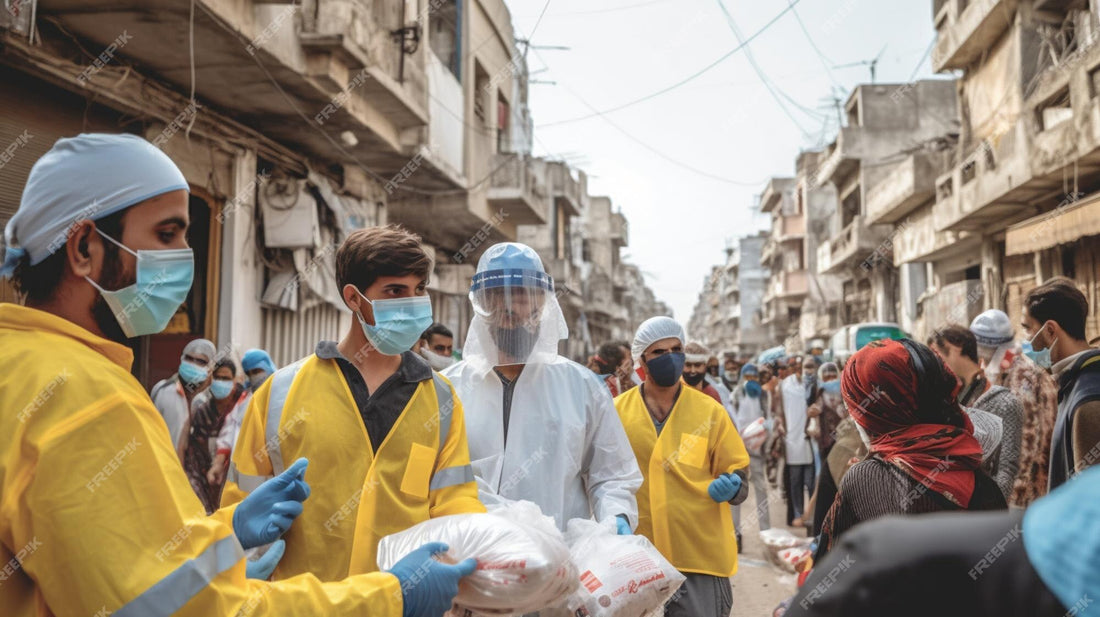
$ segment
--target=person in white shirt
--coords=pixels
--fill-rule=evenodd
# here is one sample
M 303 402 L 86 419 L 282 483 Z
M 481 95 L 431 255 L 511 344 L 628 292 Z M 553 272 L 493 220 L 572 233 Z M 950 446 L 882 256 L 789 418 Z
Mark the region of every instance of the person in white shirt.
M 766 427 L 770 423 L 767 412 L 769 405 L 768 393 L 763 390 L 759 380 L 759 373 L 755 364 L 748 363 L 740 370 L 741 381 L 736 384 L 731 397 L 731 403 L 735 425 L 744 438 L 744 430 L 751 424 L 759 419 L 764 419 Z M 768 434 L 767 428 L 757 439 L 743 439 L 750 456 L 749 479 L 754 491 L 756 506 L 754 514 L 758 531 L 770 529 L 770 518 L 765 467 L 764 448 Z M 742 547 L 741 505 L 733 506 L 733 516 L 739 552 Z
M 780 385 L 785 436 L 786 470 L 789 487 L 789 497 L 793 519 L 789 524 L 793 527 L 802 527 L 806 495 L 812 494 L 815 485 L 814 468 L 814 458 L 810 440 L 805 430 L 807 419 L 807 396 L 803 370 L 799 370 L 801 364 L 797 358 L 792 358 L 788 365 L 792 367 L 792 373 L 783 380 Z M 811 357 L 807 361 L 810 371 L 815 370 L 816 365 Z

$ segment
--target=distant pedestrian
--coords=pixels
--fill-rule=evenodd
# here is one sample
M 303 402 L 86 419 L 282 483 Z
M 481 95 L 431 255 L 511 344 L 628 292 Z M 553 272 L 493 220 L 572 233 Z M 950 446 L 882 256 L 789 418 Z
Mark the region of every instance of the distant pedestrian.
M 812 494 L 814 487 L 814 455 L 810 439 L 806 432 L 807 416 L 807 406 L 806 381 L 803 375 L 801 358 L 789 358 L 787 365 L 788 376 L 782 380 L 780 387 L 782 399 L 782 405 L 786 471 L 786 477 L 789 488 L 789 525 L 796 527 L 804 526 L 804 512 L 805 499 Z
M 720 404 L 724 404 L 717 390 L 705 380 L 707 360 L 709 356 L 709 350 L 699 342 L 690 342 L 684 347 L 685 361 L 683 372 L 683 381 L 689 386 L 706 394 Z
M 208 475 L 212 468 L 217 447 L 216 440 L 230 413 L 242 399 L 247 399 L 247 391 L 236 382 L 236 366 L 230 358 L 223 358 L 215 361 L 210 388 L 195 397 L 192 407 L 184 460 L 184 467 L 193 489 L 209 514 L 218 510 L 224 479 L 215 477 L 212 483 Z
M 748 363 L 741 370 L 741 381 L 733 391 L 731 403 L 734 409 L 733 417 L 738 431 L 742 434 L 754 421 L 763 420 L 765 424 L 765 437 L 757 442 L 745 443 L 750 459 L 748 480 L 752 485 L 756 502 L 756 509 L 754 513 L 757 523 L 756 528 L 760 530 L 770 529 L 770 519 L 764 453 L 764 448 L 771 421 L 768 411 L 768 395 L 762 388 L 759 382 L 759 373 L 756 365 Z M 736 504 L 733 508 L 733 516 L 739 552 L 742 547 L 741 506 Z
M 966 327 L 959 325 L 951 325 L 935 331 L 929 339 L 929 346 L 940 355 L 962 384 L 957 399 L 962 406 L 990 412 L 1001 419 L 1001 438 L 993 444 L 985 465 L 986 470 L 994 479 L 1007 499 L 1011 496 L 1019 467 L 1020 448 L 1023 417 L 1023 408 L 1020 400 L 1010 389 L 991 383 L 979 363 L 976 336 Z
M 1018 470 L 1008 502 L 1012 506 L 1022 508 L 1047 493 L 1051 439 L 1057 410 L 1057 387 L 1051 375 L 1023 356 L 1019 345 L 1014 342 L 1015 334 L 1010 318 L 1002 311 L 992 309 L 977 316 L 969 327 L 976 337 L 978 354 L 983 364 L 986 377 L 990 383 L 1006 387 L 1015 394 L 1022 404 L 1022 427 Z
M 182 464 L 188 438 L 185 430 L 190 416 L 191 405 L 196 395 L 209 387 L 211 380 L 210 367 L 215 358 L 216 349 L 213 343 L 206 339 L 195 339 L 186 344 L 181 355 L 179 367 L 176 373 L 154 385 L 150 393 L 151 399 L 167 425 L 171 440 Z
M 589 358 L 587 365 L 605 384 L 608 388 L 613 399 L 621 393 L 619 379 L 617 373 L 623 362 L 623 351 L 621 346 L 616 342 L 603 343 L 598 349 L 597 353 Z

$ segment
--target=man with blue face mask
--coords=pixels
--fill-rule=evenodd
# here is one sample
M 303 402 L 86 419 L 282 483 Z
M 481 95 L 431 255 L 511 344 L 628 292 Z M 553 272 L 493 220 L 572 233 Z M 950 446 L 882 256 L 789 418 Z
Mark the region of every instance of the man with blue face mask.
M 755 530 L 770 530 L 770 516 L 765 465 L 764 445 L 767 441 L 772 422 L 769 412 L 770 406 L 770 394 L 764 391 L 759 381 L 759 370 L 754 363 L 746 363 L 740 370 L 740 382 L 735 386 L 732 396 L 733 418 L 738 431 L 742 435 L 755 421 L 764 420 L 764 431 L 757 434 L 746 446 L 750 458 L 749 471 L 749 479 L 752 484 L 756 501 L 756 506 L 751 519 L 751 528 Z M 737 533 L 738 551 L 742 552 L 741 506 L 736 504 L 733 508 L 733 519 Z
M 326 483 L 314 487 L 308 507 L 286 536 L 286 554 L 273 575 L 277 581 L 309 572 L 324 581 L 337 581 L 351 574 L 377 571 L 376 552 L 379 539 L 434 517 L 485 511 L 478 498 L 468 450 L 463 407 L 449 382 L 433 370 L 413 348 L 434 318 L 426 288 L 432 262 L 416 235 L 400 227 L 391 225 L 358 230 L 350 234 L 336 251 L 336 283 L 353 318 L 342 341 L 319 341 L 313 354 L 275 372 L 252 396 L 234 449 L 222 499 L 223 506 L 241 499 L 266 478 L 280 474 L 286 463 L 303 456 L 326 475 Z
M 177 373 L 157 383 L 150 392 L 150 397 L 167 424 L 172 441 L 182 461 L 187 437 L 184 433 L 193 400 L 211 384 L 210 367 L 215 358 L 216 350 L 214 344 L 206 339 L 196 339 L 189 342 L 184 348 Z
M 1058 409 L 1050 452 L 1048 489 L 1053 490 L 1084 469 L 1100 462 L 1100 350 L 1090 348 L 1086 339 L 1085 327 L 1089 309 L 1087 298 L 1069 278 L 1056 277 L 1028 292 L 1022 307 L 1022 326 L 1028 338 L 1022 345 L 1023 353 L 1043 368 L 1050 368 L 1058 386 Z
M 687 578 L 682 588 L 664 608 L 666 617 L 728 617 L 733 602 L 729 577 L 737 572 L 737 544 L 727 504 L 741 504 L 745 499 L 749 457 L 733 422 L 722 404 L 680 379 L 685 366 L 685 334 L 682 326 L 670 317 L 654 317 L 640 324 L 631 351 L 646 375 L 645 382 L 614 400 L 645 481 L 637 494 L 639 506 L 638 534 L 643 535 Z
M 246 578 L 265 579 L 281 553 L 279 536 L 291 525 L 309 494 L 303 459 L 235 505 L 206 516 L 181 467 L 165 424 L 146 392 L 130 372 L 133 358 L 127 339 L 161 332 L 186 298 L 194 271 L 185 233 L 189 224 L 188 184 L 175 164 L 152 144 L 134 135 L 84 134 L 60 140 L 32 167 L 18 211 L 5 228 L 5 259 L 0 275 L 11 276 L 26 305 L 0 302 L 0 432 L 0 456 L 6 471 L 0 478 L 0 563 L 5 564 L 0 599 L 4 617 L 99 614 L 190 617 L 248 614 L 254 617 L 299 614 L 409 616 L 440 615 L 457 592 L 458 568 L 433 561 L 429 554 L 436 546 L 413 552 L 390 573 L 372 573 L 327 585 L 308 575 L 274 583 Z M 274 543 L 261 560 L 246 564 L 243 550 Z M 414 572 L 423 584 L 401 586 Z

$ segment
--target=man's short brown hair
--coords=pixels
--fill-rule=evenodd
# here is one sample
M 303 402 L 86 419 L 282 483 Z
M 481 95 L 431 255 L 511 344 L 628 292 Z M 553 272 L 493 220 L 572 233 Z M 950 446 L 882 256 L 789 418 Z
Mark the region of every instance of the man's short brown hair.
M 350 233 L 338 249 L 335 257 L 336 283 L 341 290 L 349 283 L 361 291 L 366 290 L 380 277 L 392 277 L 414 275 L 427 279 L 431 270 L 432 260 L 422 247 L 420 237 L 400 226 L 390 225 L 360 229 Z
M 1078 340 L 1086 340 L 1085 325 L 1089 309 L 1088 300 L 1072 280 L 1065 277 L 1055 277 L 1028 292 L 1023 303 L 1029 315 L 1040 324 L 1052 319 L 1069 335 Z
M 936 346 L 945 349 L 947 343 L 960 348 L 960 353 L 974 362 L 978 363 L 977 342 L 976 337 L 970 329 L 958 324 L 952 324 L 944 328 L 935 330 L 928 338 L 928 346 Z

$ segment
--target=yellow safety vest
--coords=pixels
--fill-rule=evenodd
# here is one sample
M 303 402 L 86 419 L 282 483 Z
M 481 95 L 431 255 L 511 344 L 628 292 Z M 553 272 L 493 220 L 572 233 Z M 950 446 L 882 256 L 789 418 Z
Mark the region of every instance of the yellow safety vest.
M 163 419 L 130 371 L 133 355 L 128 347 L 99 337 L 69 321 L 43 311 L 0 302 L 0 365 L 10 369 L 0 372 L 0 498 L 0 615 L 7 617 L 77 616 L 180 617 L 301 615 L 401 617 L 403 609 L 400 584 L 394 575 L 375 572 L 323 585 L 310 575 L 275 583 L 245 579 L 244 554 L 230 524 L 235 509 L 227 507 L 207 517 L 182 468 Z
M 726 577 L 731 576 L 737 571 L 737 551 L 729 504 L 713 502 L 707 491 L 709 484 L 720 475 L 748 467 L 749 456 L 726 410 L 709 396 L 695 389 L 684 386 L 659 436 L 641 394 L 642 387 L 633 388 L 615 399 L 615 404 L 645 480 L 636 495 L 639 509 L 639 523 L 635 533 L 646 536 L 679 571 Z
M 254 395 L 243 420 L 222 499 L 223 505 L 240 501 L 248 493 L 301 456 L 311 460 L 305 477 L 312 490 L 302 513 L 285 536 L 286 552 L 274 574 L 275 581 L 310 572 L 323 581 L 337 581 L 351 574 L 377 571 L 376 552 L 379 539 L 434 517 L 485 510 L 479 500 L 470 463 L 461 403 L 447 380 L 434 371 L 431 379 L 421 382 L 376 453 L 373 449 L 357 405 L 335 360 L 310 356 L 275 373 Z

